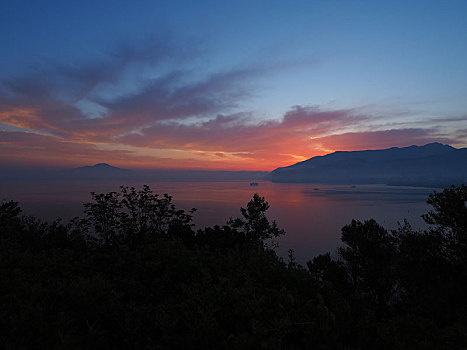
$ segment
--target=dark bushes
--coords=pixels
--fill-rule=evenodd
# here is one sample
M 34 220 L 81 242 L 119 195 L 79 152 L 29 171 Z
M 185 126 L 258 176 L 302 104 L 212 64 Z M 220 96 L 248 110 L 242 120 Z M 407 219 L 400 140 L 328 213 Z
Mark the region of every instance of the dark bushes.
M 466 186 L 453 187 L 431 195 L 429 201 L 434 209 L 424 217 L 432 227 L 425 232 L 415 232 L 406 221 L 397 231 L 388 231 L 372 220 L 364 222 L 353 221 L 342 229 L 342 245 L 335 257 L 329 253 L 316 257 L 307 264 L 307 270 L 295 262 L 291 252 L 288 264 L 275 254 L 271 240 L 284 233 L 264 215 L 269 205 L 257 194 L 241 211 L 242 217 L 231 221 L 223 227 L 217 226 L 194 231 L 191 222 L 193 211 L 176 210 L 169 195 L 157 196 L 146 185 L 141 191 L 122 186 L 120 193 L 92 194 L 93 201 L 84 205 L 86 217 L 74 219 L 68 226 L 57 221 L 50 224 L 22 215 L 18 203 L 6 202 L 0 205 L 0 341 L 4 348 L 151 348 L 172 349 L 200 348 L 363 349 L 411 348 L 438 349 L 462 348 L 467 342 L 467 278 L 465 246 L 466 228 Z

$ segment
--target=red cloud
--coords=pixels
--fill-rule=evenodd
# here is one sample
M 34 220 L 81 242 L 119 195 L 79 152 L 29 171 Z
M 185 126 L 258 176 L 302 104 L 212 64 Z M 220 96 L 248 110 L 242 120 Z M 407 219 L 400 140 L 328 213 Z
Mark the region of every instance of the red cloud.
M 317 135 L 324 135 L 356 125 L 367 117 L 355 116 L 348 110 L 333 111 L 329 112 L 321 111 L 316 108 L 297 108 L 287 114 L 282 121 L 271 121 L 253 124 L 251 120 L 242 115 L 234 116 L 219 116 L 215 119 L 200 123 L 187 125 L 177 123 L 165 124 L 159 124 L 143 129 L 137 134 L 128 134 L 114 139 L 121 143 L 139 147 L 168 148 L 231 152 L 239 153 L 244 152 L 253 152 L 288 155 L 307 156 L 315 148 L 311 138 Z
M 456 139 L 440 135 L 432 126 L 436 119 L 424 127 L 386 130 L 383 120 L 377 129 L 377 119 L 356 109 L 324 110 L 317 107 L 295 106 L 279 120 L 257 121 L 249 114 L 222 115 L 218 114 L 230 110 L 252 94 L 248 82 L 254 77 L 264 73 L 264 69 L 246 69 L 214 74 L 194 82 L 187 78 L 187 73 L 177 70 L 168 71 L 156 79 L 144 81 L 138 91 L 111 98 L 99 95 L 94 91 L 100 86 L 119 82 L 130 64 L 152 61 L 154 54 L 163 51 L 153 48 L 148 50 L 124 51 L 113 61 L 91 64 L 83 67 L 55 66 L 26 78 L 0 82 L 0 123 L 34 132 L 0 132 L 0 160 L 4 164 L 34 163 L 40 165 L 80 165 L 103 161 L 126 167 L 167 168 L 189 168 L 269 170 L 315 156 L 338 150 L 372 149 L 434 142 L 455 143 Z M 93 103 L 105 111 L 97 118 L 91 118 L 77 106 L 80 101 Z M 165 63 L 180 55 L 172 47 L 168 55 L 156 56 Z M 465 130 L 460 130 L 455 137 L 465 144 Z M 368 131 L 367 121 L 372 121 L 375 130 Z

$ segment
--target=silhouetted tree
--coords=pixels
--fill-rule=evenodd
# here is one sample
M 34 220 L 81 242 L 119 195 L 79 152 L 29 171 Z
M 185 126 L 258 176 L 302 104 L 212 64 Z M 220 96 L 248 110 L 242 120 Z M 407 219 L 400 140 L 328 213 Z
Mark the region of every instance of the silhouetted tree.
M 442 192 L 435 192 L 430 195 L 427 203 L 433 206 L 433 210 L 422 216 L 427 223 L 433 226 L 431 233 L 434 235 L 441 235 L 444 237 L 446 253 L 451 255 L 451 259 L 467 262 L 467 186 L 461 185 L 459 186 L 452 186 L 443 190 Z
M 138 191 L 133 187 L 121 186 L 121 193 L 114 192 L 104 193 L 91 193 L 93 201 L 84 204 L 85 208 L 86 220 L 78 222 L 76 226 L 85 226 L 92 229 L 94 234 L 101 239 L 104 245 L 109 245 L 120 239 L 134 242 L 144 239 L 155 239 L 159 237 L 169 235 L 192 236 L 191 223 L 194 208 L 187 213 L 183 210 L 177 210 L 172 202 L 172 197 L 166 194 L 161 197 L 153 193 L 149 186 L 144 185 L 142 190 Z
M 249 201 L 246 208 L 241 207 L 241 213 L 243 218 L 230 219 L 228 225 L 242 233 L 250 240 L 256 242 L 260 242 L 266 245 L 266 241 L 273 238 L 276 238 L 285 233 L 283 229 L 279 229 L 275 221 L 271 223 L 266 216 L 265 212 L 269 209 L 269 205 L 264 198 L 255 193 L 252 200 Z
M 122 214 L 121 210 L 122 206 L 118 192 L 100 193 L 91 192 L 93 202 L 84 203 L 86 217 L 86 221 L 94 230 L 95 235 L 101 239 L 104 245 L 110 245 L 116 240 L 121 233 L 121 222 Z
M 381 226 L 374 219 L 363 222 L 352 220 L 351 224 L 347 225 L 342 228 L 342 241 L 347 245 L 339 249 L 339 255 L 342 259 L 348 271 L 351 282 L 354 288 L 367 295 L 378 305 L 379 311 L 382 311 L 388 303 L 393 291 L 394 283 L 393 269 L 392 265 L 395 252 L 392 236 Z
M 22 229 L 21 222 L 21 215 L 20 217 L 22 211 L 17 202 L 11 201 L 1 203 L 0 208 L 0 239 L 6 239 L 15 240 L 19 239 L 20 234 Z
M 228 225 L 209 227 L 193 233 L 191 221 L 192 212 L 177 211 L 169 195 L 159 197 L 145 185 L 142 190 L 122 186 L 120 193 L 92 194 L 93 201 L 85 205 L 86 219 L 76 219 L 66 227 L 59 220 L 49 223 L 22 214 L 17 202 L 0 203 L 0 344 L 5 348 L 205 348 L 228 349 L 260 348 L 277 349 L 463 349 L 467 343 L 467 282 L 466 255 L 462 253 L 465 222 L 465 208 L 458 204 L 465 199 L 465 186 L 455 187 L 431 195 L 429 201 L 435 208 L 425 216 L 432 229 L 415 232 L 407 221 L 390 233 L 373 220 L 352 222 L 342 229 L 342 246 L 335 258 L 329 253 L 318 256 L 308 263 L 308 271 L 302 268 L 290 250 L 288 264 L 265 244 L 283 233 L 274 222 L 270 223 L 265 214 L 270 205 L 256 194 L 246 207 L 241 209 L 242 217 L 229 221 Z M 89 237 L 93 235 L 102 240 L 97 245 Z
M 443 190 L 442 192 L 435 192 L 429 195 L 427 203 L 433 206 L 433 210 L 423 215 L 424 220 L 429 224 L 433 225 L 446 230 L 451 230 L 459 242 L 465 242 L 467 238 L 467 185 L 461 185 L 459 186 L 452 186 Z

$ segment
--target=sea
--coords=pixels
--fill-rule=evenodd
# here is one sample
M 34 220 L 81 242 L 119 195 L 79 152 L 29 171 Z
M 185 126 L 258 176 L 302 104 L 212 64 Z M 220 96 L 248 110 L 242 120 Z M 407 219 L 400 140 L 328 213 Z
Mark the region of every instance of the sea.
M 341 244 L 341 229 L 353 219 L 362 221 L 370 219 L 374 219 L 389 230 L 396 229 L 406 218 L 414 229 L 425 229 L 426 225 L 420 216 L 431 209 L 426 202 L 429 194 L 441 190 L 432 188 L 379 185 L 338 185 L 322 184 L 274 183 L 266 181 L 256 181 L 258 185 L 253 187 L 249 181 L 153 181 L 122 183 L 117 181 L 87 180 L 45 181 L 11 181 L 0 183 L 0 200 L 11 200 L 18 201 L 25 214 L 35 216 L 47 221 L 61 218 L 64 223 L 76 216 L 83 216 L 83 203 L 91 201 L 90 192 L 104 193 L 119 190 L 120 185 L 130 186 L 141 189 L 144 184 L 148 184 L 154 193 L 171 195 L 177 208 L 188 210 L 196 207 L 193 220 L 196 229 L 216 225 L 225 225 L 229 219 L 241 216 L 240 207 L 244 207 L 256 192 L 265 199 L 270 205 L 267 215 L 270 221 L 275 220 L 279 227 L 285 230 L 286 234 L 279 239 L 277 253 L 287 261 L 287 252 L 292 249 L 298 262 L 304 264 L 315 256 L 328 252 L 336 255 L 336 250 Z

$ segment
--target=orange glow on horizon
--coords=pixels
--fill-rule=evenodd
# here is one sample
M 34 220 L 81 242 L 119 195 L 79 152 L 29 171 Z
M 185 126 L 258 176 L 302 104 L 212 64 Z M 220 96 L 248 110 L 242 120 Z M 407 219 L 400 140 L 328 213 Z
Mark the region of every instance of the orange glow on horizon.
M 435 141 L 456 145 L 450 140 L 433 136 L 426 129 L 398 129 L 352 132 L 346 131 L 345 126 L 351 126 L 354 131 L 355 119 L 347 110 L 326 112 L 313 109 L 295 109 L 287 113 L 281 121 L 274 121 L 242 124 L 242 119 L 232 119 L 238 123 L 226 124 L 222 118 L 213 119 L 208 122 L 189 124 L 160 124 L 148 127 L 139 133 L 130 116 L 116 118 L 112 120 L 92 119 L 66 120 L 52 113 L 50 117 L 44 117 L 44 113 L 25 107 L 0 110 L 0 123 L 14 127 L 20 130 L 0 130 L 0 162 L 7 166 L 22 166 L 26 165 L 68 168 L 104 163 L 123 168 L 136 169 L 222 170 L 231 171 L 271 171 L 279 167 L 286 167 L 305 160 L 337 151 L 349 151 L 420 145 Z

